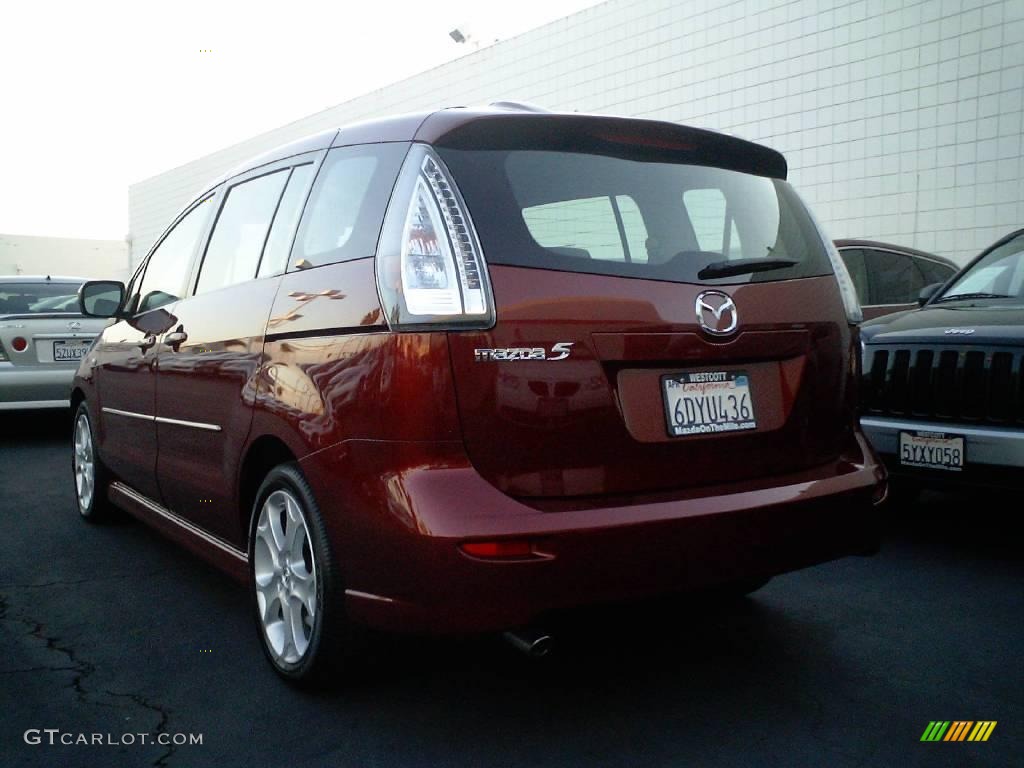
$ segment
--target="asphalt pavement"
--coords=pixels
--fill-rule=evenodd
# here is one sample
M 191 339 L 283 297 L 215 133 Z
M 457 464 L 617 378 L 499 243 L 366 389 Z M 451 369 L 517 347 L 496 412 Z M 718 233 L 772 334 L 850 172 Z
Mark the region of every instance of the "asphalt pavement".
M 261 655 L 244 589 L 136 521 L 89 527 L 77 518 L 71 485 L 68 417 L 64 414 L 0 415 L 0 766 L 284 766 L 630 766 L 1019 766 L 1024 765 L 1024 588 L 1018 499 L 926 494 L 917 504 L 890 511 L 883 551 L 873 558 L 851 558 L 777 578 L 752 597 L 727 604 L 675 600 L 629 609 L 611 609 L 568 623 L 551 658 L 532 662 L 495 638 L 378 638 L 353 681 L 339 689 L 313 694 L 296 691 L 275 677 Z M 933 721 L 997 721 L 987 742 L 921 742 L 925 728 Z

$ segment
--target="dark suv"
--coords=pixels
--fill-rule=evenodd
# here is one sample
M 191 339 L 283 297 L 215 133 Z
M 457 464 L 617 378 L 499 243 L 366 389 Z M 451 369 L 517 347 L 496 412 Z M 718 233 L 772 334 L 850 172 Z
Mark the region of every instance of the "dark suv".
M 277 671 L 303 681 L 340 662 L 356 625 L 407 631 L 483 631 L 531 628 L 556 609 L 726 584 L 747 592 L 779 573 L 877 547 L 874 507 L 884 495 L 883 472 L 856 423 L 859 305 L 839 257 L 786 180 L 786 161 L 774 150 L 712 132 L 652 121 L 486 108 L 445 110 L 351 126 L 309 138 L 250 161 L 209 186 L 178 216 L 128 284 L 89 283 L 80 296 L 87 313 L 113 299 L 117 317 L 81 365 L 75 387 L 75 469 L 81 515 L 101 517 L 109 500 L 249 583 L 263 647 Z
M 862 329 L 865 345 L 864 429 L 891 469 L 901 491 L 911 494 L 923 485 L 972 485 L 1024 487 L 1024 254 L 1024 229 L 1005 237 L 978 256 L 948 283 L 927 286 L 922 293 L 922 308 L 865 323 Z

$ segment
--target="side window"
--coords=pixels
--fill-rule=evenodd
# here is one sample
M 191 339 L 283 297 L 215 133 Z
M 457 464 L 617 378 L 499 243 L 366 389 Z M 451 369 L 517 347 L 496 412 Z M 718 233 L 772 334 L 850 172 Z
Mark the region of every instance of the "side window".
M 863 251 L 856 248 L 845 248 L 839 252 L 854 284 L 861 305 L 873 305 L 868 287 L 868 280 Z
M 386 143 L 338 148 L 329 152 L 318 174 L 296 237 L 293 253 L 294 260 L 305 260 L 314 266 L 372 256 L 375 252 L 384 216 L 397 175 L 409 145 L 404 143 Z
M 721 253 L 728 258 L 742 256 L 742 248 L 734 219 L 727 217 L 727 202 L 722 190 L 715 188 L 691 189 L 683 192 L 683 204 L 697 240 L 700 250 Z
M 279 203 L 258 270 L 258 277 L 281 274 L 286 271 L 288 256 L 297 225 L 313 174 L 313 164 L 305 164 L 292 169 L 284 194 Z
M 922 258 L 915 261 L 922 272 L 925 286 L 940 282 L 944 283 L 955 273 L 954 269 L 946 265 Z
M 566 255 L 610 261 L 647 261 L 646 239 L 647 233 L 641 212 L 632 198 L 624 194 L 613 198 L 604 196 L 547 203 L 523 209 L 522 216 L 531 235 L 538 244 Z
M 871 303 L 877 305 L 914 303 L 924 283 L 923 276 L 911 258 L 906 255 L 885 251 L 865 249 L 864 254 L 866 269 L 870 283 Z
M 288 168 L 255 178 L 230 187 L 216 222 L 203 259 L 195 294 L 204 293 L 254 278 L 273 217 L 289 174 Z
M 178 300 L 184 293 L 194 253 L 212 207 L 212 195 L 191 209 L 164 238 L 149 258 L 141 284 L 138 312 L 144 312 Z

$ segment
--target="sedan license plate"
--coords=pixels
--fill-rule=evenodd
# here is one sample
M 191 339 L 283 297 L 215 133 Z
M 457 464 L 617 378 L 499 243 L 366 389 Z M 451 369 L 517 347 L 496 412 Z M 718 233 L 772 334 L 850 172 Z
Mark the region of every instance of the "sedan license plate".
M 720 371 L 670 374 L 661 377 L 668 435 L 672 437 L 729 432 L 755 429 L 756 425 L 749 376 L 743 371 Z
M 927 431 L 900 431 L 899 436 L 899 462 L 901 466 L 952 471 L 961 471 L 965 463 L 965 441 L 963 436 Z
M 53 342 L 53 358 L 55 362 L 76 361 L 80 361 L 85 355 L 90 346 L 91 341 L 65 341 L 61 340 Z

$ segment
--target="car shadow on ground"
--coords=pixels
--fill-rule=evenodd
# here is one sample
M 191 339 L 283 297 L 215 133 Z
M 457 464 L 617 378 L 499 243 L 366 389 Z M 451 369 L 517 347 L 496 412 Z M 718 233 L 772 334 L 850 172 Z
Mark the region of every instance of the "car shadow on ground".
M 16 444 L 23 445 L 27 442 L 48 442 L 66 439 L 70 441 L 72 422 L 72 415 L 68 409 L 47 409 L 36 411 L 8 411 L 0 412 L 0 444 Z

